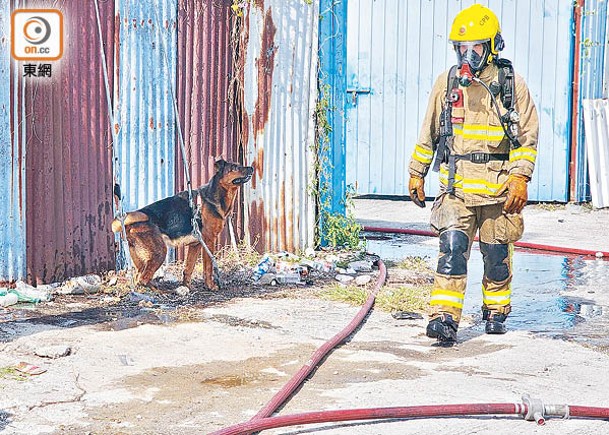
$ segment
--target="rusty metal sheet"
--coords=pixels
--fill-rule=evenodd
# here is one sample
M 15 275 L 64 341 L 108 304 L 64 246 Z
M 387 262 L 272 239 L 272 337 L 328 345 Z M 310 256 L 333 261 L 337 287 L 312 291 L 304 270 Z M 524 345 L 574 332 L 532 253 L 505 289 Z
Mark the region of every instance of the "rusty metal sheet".
M 317 93 L 318 26 L 319 10 L 318 1 L 310 4 L 301 1 L 287 2 L 280 0 L 258 0 L 247 9 L 241 39 L 245 51 L 243 79 L 244 86 L 243 125 L 240 137 L 244 144 L 247 162 L 256 168 L 253 180 L 245 189 L 245 217 L 251 241 L 260 236 L 259 249 L 296 251 L 314 245 L 315 205 L 309 189 L 313 176 L 314 112 Z
M 234 106 L 230 97 L 229 89 L 232 75 L 231 10 L 232 0 L 178 0 L 177 53 L 177 89 L 179 118 L 184 137 L 188 164 L 193 188 L 203 185 L 213 176 L 213 165 L 216 158 L 221 157 L 231 161 L 243 163 L 243 155 L 237 147 Z M 178 192 L 186 189 L 183 162 L 178 148 L 176 148 L 176 184 Z M 242 211 L 241 200 L 237 199 L 235 206 L 234 221 L 237 235 L 243 235 Z
M 10 2 L 3 2 L 0 6 L 0 284 L 13 282 L 24 277 L 25 273 L 25 228 L 24 179 L 25 175 L 24 154 L 19 141 L 19 135 L 11 135 L 12 125 L 18 124 L 12 122 L 17 113 L 17 106 L 14 102 L 18 94 L 16 76 L 11 66 L 10 27 Z
M 108 121 L 106 97 L 103 79 L 99 37 L 97 32 L 94 2 L 56 2 L 48 0 L 38 2 L 36 6 L 43 8 L 57 7 L 64 13 L 65 41 L 64 57 L 53 64 L 52 78 L 29 78 L 25 80 L 24 106 L 18 109 L 26 113 L 24 146 L 26 150 L 26 201 L 27 279 L 34 284 L 60 281 L 68 277 L 93 272 L 103 272 L 114 268 L 114 239 L 110 229 L 112 210 L 111 138 Z M 109 74 L 112 78 L 114 27 L 114 1 L 99 2 Z M 83 38 L 83 29 L 87 29 L 87 36 Z

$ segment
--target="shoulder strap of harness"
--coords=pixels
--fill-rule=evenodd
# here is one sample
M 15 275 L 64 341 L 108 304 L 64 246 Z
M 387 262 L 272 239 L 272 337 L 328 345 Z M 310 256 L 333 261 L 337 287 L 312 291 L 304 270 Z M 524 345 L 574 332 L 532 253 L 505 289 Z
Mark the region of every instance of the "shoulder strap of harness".
M 449 71 L 449 73 L 447 77 L 447 81 L 446 96 L 447 102 L 450 97 L 450 95 L 453 90 L 458 88 L 459 84 L 459 82 L 457 76 L 457 71 L 458 67 L 457 65 L 453 65 Z
M 507 110 L 513 109 L 515 104 L 515 89 L 514 70 L 510 60 L 501 58 L 496 58 L 495 62 L 499 69 L 499 78 L 501 98 L 504 108 Z
M 441 163 L 447 160 L 450 151 L 447 145 L 447 139 L 453 135 L 452 122 L 451 123 L 452 111 L 452 102 L 450 99 L 451 94 L 454 89 L 458 88 L 457 65 L 451 67 L 447 76 L 447 82 L 444 106 L 440 116 L 439 138 L 437 143 L 435 159 L 432 170 L 435 172 L 439 171 Z

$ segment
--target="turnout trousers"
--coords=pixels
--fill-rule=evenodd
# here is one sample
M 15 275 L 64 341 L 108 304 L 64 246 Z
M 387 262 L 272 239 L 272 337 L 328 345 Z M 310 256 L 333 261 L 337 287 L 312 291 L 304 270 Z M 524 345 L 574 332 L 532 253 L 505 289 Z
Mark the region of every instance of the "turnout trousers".
M 430 222 L 433 230 L 439 235 L 439 255 L 430 302 L 430 320 L 444 314 L 450 314 L 456 323 L 460 322 L 467 283 L 467 266 L 474 237 L 478 234 L 480 250 L 483 256 L 484 272 L 482 283 L 482 312 L 488 311 L 493 314 L 508 314 L 511 310 L 512 255 L 514 242 L 521 238 L 524 227 L 521 214 L 505 214 L 502 203 L 473 206 L 466 206 L 463 200 L 447 193 L 441 193 L 436 199 L 432 209 Z

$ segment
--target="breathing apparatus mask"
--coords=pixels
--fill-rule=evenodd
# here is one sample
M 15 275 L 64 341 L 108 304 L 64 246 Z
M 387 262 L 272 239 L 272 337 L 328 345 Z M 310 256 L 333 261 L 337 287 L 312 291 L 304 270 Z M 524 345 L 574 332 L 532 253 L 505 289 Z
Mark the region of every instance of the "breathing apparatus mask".
M 458 65 L 460 69 L 460 84 L 466 87 L 471 85 L 474 76 L 477 76 L 489 63 L 492 58 L 491 54 L 490 41 L 487 40 L 483 41 L 466 41 L 454 42 L 454 46 L 457 57 Z

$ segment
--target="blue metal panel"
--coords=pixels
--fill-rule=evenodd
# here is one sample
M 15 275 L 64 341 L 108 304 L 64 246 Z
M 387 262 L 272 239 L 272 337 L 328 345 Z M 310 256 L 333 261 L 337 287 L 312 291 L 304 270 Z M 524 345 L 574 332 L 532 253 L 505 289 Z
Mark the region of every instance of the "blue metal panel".
M 573 61 L 572 48 L 572 0 L 548 0 L 533 2 L 519 0 L 489 1 L 491 7 L 499 14 L 506 45 L 503 55 L 513 61 L 516 70 L 527 82 L 537 107 L 540 124 L 538 155 L 535 172 L 529 187 L 529 199 L 536 201 L 557 201 L 566 202 L 568 198 L 568 175 L 569 147 L 571 132 L 571 90 Z
M 116 70 L 118 84 L 115 95 L 117 134 L 116 154 L 120 167 L 119 174 L 125 210 L 133 210 L 154 201 L 174 194 L 175 172 L 176 119 L 172 100 L 176 82 L 176 36 L 177 0 L 125 0 L 118 3 L 117 20 L 120 24 L 118 59 Z
M 11 117 L 16 115 L 16 111 L 21 105 L 13 104 L 13 96 L 18 94 L 15 88 L 11 93 L 10 22 L 10 2 L 4 1 L 0 7 L 0 177 L 0 284 L 5 281 L 13 281 L 25 277 L 25 203 L 24 192 L 25 174 L 24 155 L 19 145 L 20 138 L 18 132 L 11 138 Z M 12 83 L 17 86 L 16 76 Z
M 586 0 L 584 4 L 581 41 L 580 46 L 575 48 L 580 51 L 579 96 L 578 107 L 582 108 L 582 99 L 591 99 L 608 98 L 604 93 L 605 54 L 607 35 L 607 19 L 608 9 L 606 0 Z M 575 202 L 590 201 L 590 190 L 588 180 L 589 176 L 585 150 L 585 136 L 583 116 L 583 109 L 578 111 L 577 124 L 578 132 L 576 148 L 576 164 L 573 175 L 576 177 Z
M 436 77 L 456 61 L 448 40 L 450 25 L 458 11 L 475 3 L 485 4 L 495 11 L 500 20 L 506 47 L 502 55 L 514 62 L 516 70 L 528 83 L 540 116 L 539 159 L 530 188 L 530 199 L 542 201 L 566 201 L 568 193 L 568 148 L 570 136 L 570 110 L 572 70 L 572 0 L 548 0 L 532 2 L 521 0 L 460 1 L 428 0 L 361 0 L 348 2 L 347 21 L 347 89 L 371 90 L 369 94 L 360 93 L 355 104 L 347 97 L 346 156 L 346 183 L 357 185 L 359 194 L 407 195 L 407 166 L 421 127 L 431 89 Z M 428 194 L 433 195 L 438 191 L 437 177 L 431 175 L 427 181 Z
M 344 213 L 345 209 L 344 200 L 346 192 L 345 175 L 345 150 L 346 56 L 346 32 L 347 0 L 320 0 L 319 40 L 319 55 L 320 71 L 319 76 L 320 92 L 319 98 L 323 98 L 326 93 L 329 99 L 328 122 L 332 129 L 329 135 L 329 142 L 321 147 L 320 154 L 321 162 L 327 162 L 332 166 L 326 171 L 322 171 L 321 184 L 328 184 L 328 190 L 322 191 L 321 203 L 330 202 L 330 213 Z

